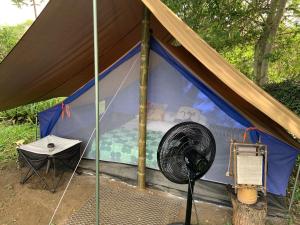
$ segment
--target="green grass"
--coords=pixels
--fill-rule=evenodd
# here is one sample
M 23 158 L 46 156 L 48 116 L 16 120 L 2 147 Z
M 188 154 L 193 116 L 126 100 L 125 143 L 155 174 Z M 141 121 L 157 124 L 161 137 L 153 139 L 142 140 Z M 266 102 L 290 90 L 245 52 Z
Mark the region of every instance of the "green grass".
M 30 104 L 22 106 L 12 109 L 4 111 L 0 111 L 0 163 L 6 162 L 10 160 L 14 160 L 17 158 L 16 149 L 16 141 L 23 140 L 27 143 L 35 140 L 35 135 L 36 131 L 35 125 L 35 121 L 37 113 L 49 108 L 54 105 L 59 104 L 65 98 L 55 98 L 49 100 Z
M 16 149 L 16 141 L 23 139 L 26 143 L 30 142 L 34 140 L 35 140 L 35 132 L 36 134 L 35 125 L 31 123 L 28 123 L 11 125 L 3 123 L 0 123 L 0 163 L 6 162 L 11 160 L 15 160 L 17 158 Z

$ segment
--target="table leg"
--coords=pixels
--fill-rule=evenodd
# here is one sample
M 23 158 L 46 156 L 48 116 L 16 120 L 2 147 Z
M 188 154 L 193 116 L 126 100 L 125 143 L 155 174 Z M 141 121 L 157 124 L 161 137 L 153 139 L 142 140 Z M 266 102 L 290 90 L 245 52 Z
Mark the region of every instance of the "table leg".
M 51 163 L 51 159 L 48 158 L 47 160 L 46 173 L 47 174 L 48 174 L 50 167 Z

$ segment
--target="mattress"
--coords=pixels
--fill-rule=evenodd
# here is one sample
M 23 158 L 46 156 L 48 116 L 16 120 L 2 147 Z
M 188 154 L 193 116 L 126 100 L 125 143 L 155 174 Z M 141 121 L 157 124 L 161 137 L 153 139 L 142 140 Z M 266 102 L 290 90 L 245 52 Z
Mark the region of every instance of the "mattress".
M 121 127 L 107 132 L 100 136 L 100 160 L 116 162 L 134 165 L 137 165 L 138 159 L 138 137 L 137 120 L 132 120 L 127 123 Z M 157 160 L 157 152 L 158 146 L 165 132 L 175 125 L 175 123 L 173 123 L 162 121 L 149 121 L 147 125 L 147 131 L 146 154 L 146 166 L 149 168 L 158 169 Z M 95 144 L 94 141 L 89 151 L 85 157 L 88 158 L 95 158 Z

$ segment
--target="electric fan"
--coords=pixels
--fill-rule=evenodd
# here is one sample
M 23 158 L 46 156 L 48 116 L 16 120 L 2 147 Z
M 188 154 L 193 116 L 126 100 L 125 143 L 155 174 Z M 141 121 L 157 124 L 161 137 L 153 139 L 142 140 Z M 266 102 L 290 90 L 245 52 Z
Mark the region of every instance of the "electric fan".
M 157 158 L 159 168 L 165 177 L 174 183 L 183 184 L 188 184 L 188 192 L 187 199 L 186 216 L 184 225 L 190 225 L 191 221 L 191 215 L 194 185 L 196 180 L 201 178 L 210 168 L 215 158 L 216 147 L 214 138 L 211 132 L 204 126 L 194 122 L 184 122 L 174 126 L 165 134 L 160 142 L 158 149 Z M 184 223 L 172 223 L 180 225 Z

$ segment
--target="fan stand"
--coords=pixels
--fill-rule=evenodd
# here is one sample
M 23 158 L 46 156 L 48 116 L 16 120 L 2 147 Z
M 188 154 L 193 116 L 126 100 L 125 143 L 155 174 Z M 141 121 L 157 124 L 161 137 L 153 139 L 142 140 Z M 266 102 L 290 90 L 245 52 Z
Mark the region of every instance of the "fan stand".
M 185 223 L 180 223 L 180 222 L 168 224 L 171 225 L 191 225 L 191 216 L 192 212 L 193 194 L 195 182 L 194 176 L 191 174 L 191 170 L 190 172 L 188 188 L 187 201 L 186 210 Z
M 205 175 L 212 165 L 216 154 L 216 144 L 213 135 L 209 130 L 209 129 L 202 125 L 194 122 L 189 121 L 180 123 L 171 128 L 163 137 L 158 147 L 157 158 L 159 168 L 165 177 L 172 182 L 180 184 L 188 184 L 187 200 L 186 209 L 185 222 L 176 223 L 172 223 L 168 225 L 191 225 L 191 221 L 193 200 L 193 196 L 195 181 Z M 199 225 L 199 220 L 197 211 L 195 207 L 196 217 Z

